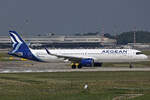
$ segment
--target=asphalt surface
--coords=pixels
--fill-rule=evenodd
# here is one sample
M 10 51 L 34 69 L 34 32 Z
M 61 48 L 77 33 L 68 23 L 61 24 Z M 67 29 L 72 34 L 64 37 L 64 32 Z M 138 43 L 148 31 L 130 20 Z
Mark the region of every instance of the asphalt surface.
M 84 71 L 82 72 L 89 71 L 150 71 L 150 67 L 139 68 L 138 66 L 138 68 L 134 67 L 135 68 L 123 67 L 110 67 L 112 66 L 108 67 L 92 67 L 94 68 L 88 67 L 90 68 L 86 67 L 85 67 L 81 69 L 71 69 L 70 64 L 68 63 L 44 63 L 40 62 L 24 61 L 3 61 L 5 62 L 0 62 L 0 73 L 14 73 L 31 72 L 73 72 Z

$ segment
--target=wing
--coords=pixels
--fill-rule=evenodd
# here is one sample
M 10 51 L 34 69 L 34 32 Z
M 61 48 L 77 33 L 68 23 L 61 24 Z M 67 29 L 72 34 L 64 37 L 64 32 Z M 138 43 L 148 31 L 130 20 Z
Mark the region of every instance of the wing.
M 49 50 L 45 48 L 46 52 L 50 55 L 55 56 L 59 58 L 63 58 L 64 60 L 68 60 L 72 62 L 79 62 L 83 59 L 87 59 L 91 57 L 86 58 L 82 57 L 67 56 L 62 55 L 52 54 L 52 53 L 48 51 Z

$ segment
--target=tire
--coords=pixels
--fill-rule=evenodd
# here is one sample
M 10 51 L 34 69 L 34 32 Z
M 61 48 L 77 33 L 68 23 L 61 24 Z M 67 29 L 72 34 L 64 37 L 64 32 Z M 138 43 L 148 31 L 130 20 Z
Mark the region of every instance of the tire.
M 129 68 L 133 68 L 134 67 L 130 64 Z
M 76 69 L 76 66 L 74 65 L 70 66 L 73 68 L 71 69 Z
M 78 66 L 78 69 L 81 69 L 82 67 L 82 65 L 80 63 Z

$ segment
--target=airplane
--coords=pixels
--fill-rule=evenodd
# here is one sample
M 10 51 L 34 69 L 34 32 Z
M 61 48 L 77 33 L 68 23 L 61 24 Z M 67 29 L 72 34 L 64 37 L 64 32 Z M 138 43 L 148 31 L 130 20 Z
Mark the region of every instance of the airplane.
M 20 36 L 16 31 L 9 31 L 10 38 L 12 42 L 12 45 L 13 49 L 8 54 L 10 55 L 19 57 L 31 60 L 43 62 L 67 62 L 67 61 L 71 62 L 71 68 L 73 69 L 85 67 L 91 67 L 100 66 L 105 62 L 129 62 L 130 66 L 131 69 L 132 67 L 132 62 L 143 61 L 145 61 L 148 57 L 140 51 L 139 50 L 131 49 L 47 49 L 47 48 L 39 50 L 35 49 L 31 49 Z

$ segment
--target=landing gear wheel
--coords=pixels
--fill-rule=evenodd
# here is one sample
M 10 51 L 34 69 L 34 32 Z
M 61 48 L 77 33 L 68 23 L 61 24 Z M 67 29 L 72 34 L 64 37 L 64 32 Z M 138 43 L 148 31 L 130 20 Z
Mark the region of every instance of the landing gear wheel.
M 78 66 L 78 69 L 81 69 L 82 67 L 82 65 L 80 63 Z
M 130 64 L 129 68 L 133 68 L 132 64 Z
M 73 68 L 71 69 L 76 69 L 76 66 L 74 65 L 70 66 Z

